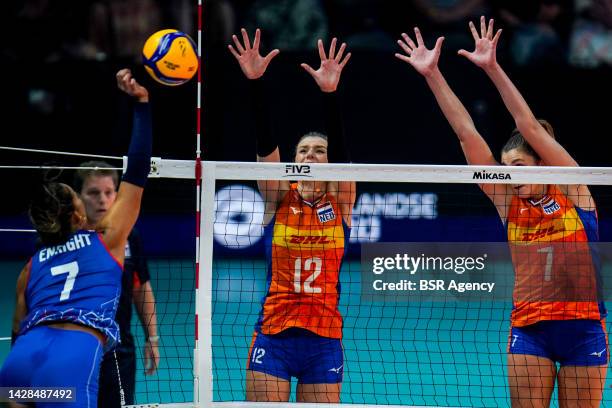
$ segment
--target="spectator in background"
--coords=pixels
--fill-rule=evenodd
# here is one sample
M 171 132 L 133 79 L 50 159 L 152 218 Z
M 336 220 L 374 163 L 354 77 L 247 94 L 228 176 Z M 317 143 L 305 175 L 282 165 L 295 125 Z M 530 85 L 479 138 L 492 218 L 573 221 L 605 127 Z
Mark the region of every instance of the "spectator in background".
M 157 0 L 160 8 L 161 20 L 165 28 L 174 28 L 189 34 L 197 32 L 197 1 L 189 0 Z M 227 0 L 209 0 L 204 3 L 204 14 L 210 13 L 214 9 L 221 3 L 227 3 Z
M 389 22 L 394 18 L 389 18 L 397 8 L 388 1 L 374 0 L 334 0 L 326 3 L 329 20 L 330 31 L 339 36 L 344 37 L 353 49 L 389 50 L 393 49 L 392 36 L 388 34 L 389 26 Z
M 89 12 L 89 3 L 77 0 L 27 0 L 19 2 L 11 2 L 2 8 L 8 18 L 3 21 L 5 33 L 11 39 L 2 45 L 3 53 L 7 53 L 10 58 L 16 61 L 26 61 L 33 64 L 52 63 L 64 59 L 88 59 L 87 46 L 87 16 Z
M 121 407 L 120 384 L 125 396 L 125 404 L 130 405 L 134 404 L 135 389 L 136 357 L 134 341 L 131 331 L 132 302 L 134 303 L 144 331 L 146 342 L 144 349 L 144 363 L 147 374 L 151 375 L 156 371 L 160 358 L 158 346 L 159 340 L 155 307 L 155 301 L 146 261 L 143 255 L 142 244 L 136 230 L 131 231 L 125 249 L 125 259 L 121 295 L 115 319 L 119 326 L 121 343 L 113 353 L 107 353 L 103 358 L 100 370 L 98 404 L 99 408 Z M 101 170 L 81 169 L 75 173 L 74 188 L 84 202 L 87 218 L 86 229 L 95 229 L 95 225 L 107 214 L 117 198 L 118 174 L 108 163 L 99 161 L 81 163 L 81 167 L 97 167 Z
M 417 10 L 425 20 L 419 24 L 428 35 L 435 39 L 440 36 L 445 36 L 447 45 L 450 49 L 459 48 L 471 47 L 472 39 L 465 29 L 466 22 L 479 16 L 488 13 L 487 4 L 486 0 L 413 0 L 414 5 Z
M 114 59 L 118 58 L 133 62 L 140 63 L 142 46 L 148 37 L 153 33 L 167 27 L 162 27 L 162 20 L 160 6 L 157 0 L 107 0 L 95 2 L 91 7 L 90 24 L 90 39 L 99 59 Z
M 327 17 L 322 5 L 322 0 L 255 0 L 251 6 L 247 16 L 247 25 L 252 32 L 258 27 L 264 27 L 268 33 L 268 47 L 273 48 L 279 48 L 287 51 L 296 50 L 310 50 L 319 38 L 327 39 L 328 31 Z
M 20 116 L 27 110 L 36 118 L 31 123 L 43 124 L 46 119 L 59 121 L 56 116 L 70 109 L 69 95 L 71 87 L 61 80 L 64 71 L 62 64 L 72 64 L 79 61 L 95 59 L 95 54 L 88 40 L 88 25 L 89 3 L 78 0 L 25 0 L 17 2 L 9 2 L 3 7 L 0 31 L 8 41 L 4 41 L 0 47 L 0 57 L 4 66 L 11 70 L 11 80 L 8 89 L 21 95 L 12 95 L 8 99 L 23 103 L 20 113 L 14 106 L 10 107 Z
M 540 0 L 525 2 L 519 2 L 511 0 L 496 0 L 495 4 L 498 17 L 503 21 L 503 27 L 510 33 L 510 51 L 514 65 L 522 66 L 551 65 L 565 64 L 567 57 L 568 44 L 572 18 L 572 0 Z
M 236 22 L 237 18 L 235 8 L 229 0 L 209 0 L 206 6 L 206 10 L 203 14 L 204 22 L 206 43 L 207 47 L 215 47 L 224 46 L 231 41 L 231 36 L 236 30 Z M 190 2 L 192 0 L 183 0 Z
M 612 0 L 576 0 L 576 10 L 578 17 L 575 21 L 571 38 L 569 59 L 571 64 L 582 67 L 593 68 L 603 65 L 612 66 Z

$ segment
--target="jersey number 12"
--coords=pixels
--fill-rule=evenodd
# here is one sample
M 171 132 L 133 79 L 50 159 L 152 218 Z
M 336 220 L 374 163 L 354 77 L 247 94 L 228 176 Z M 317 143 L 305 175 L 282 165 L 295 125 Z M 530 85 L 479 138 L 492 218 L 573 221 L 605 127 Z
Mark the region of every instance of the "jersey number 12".
M 313 273 L 307 278 L 305 280 L 302 285 L 301 275 L 302 271 L 302 258 L 300 257 L 295 260 L 294 289 L 296 293 L 321 293 L 322 289 L 319 287 L 312 287 L 312 283 L 320 274 L 322 270 L 322 260 L 317 257 L 307 258 L 304 263 L 304 270 L 307 271 L 314 269 Z

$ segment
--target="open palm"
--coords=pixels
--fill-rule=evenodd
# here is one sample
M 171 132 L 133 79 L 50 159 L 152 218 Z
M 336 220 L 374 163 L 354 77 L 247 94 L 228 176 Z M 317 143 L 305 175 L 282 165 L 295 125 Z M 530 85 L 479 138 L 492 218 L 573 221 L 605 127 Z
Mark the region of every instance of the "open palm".
M 402 40 L 397 41 L 401 48 L 405 51 L 407 55 L 396 53 L 395 56 L 411 65 L 422 75 L 427 76 L 434 72 L 437 67 L 441 51 L 441 47 L 445 37 L 438 38 L 433 49 L 428 49 L 425 45 L 419 29 L 415 27 L 415 33 L 416 43 L 405 33 L 402 34 Z
M 343 43 L 336 54 L 336 49 L 337 39 L 333 38 L 330 47 L 328 55 L 326 55 L 322 40 L 319 39 L 317 44 L 320 58 L 320 67 L 316 70 L 304 62 L 301 65 L 314 79 L 319 87 L 323 92 L 333 92 L 337 89 L 343 69 L 349 60 L 351 56 L 350 52 L 345 55 L 343 60 L 343 55 L 346 49 L 346 43 Z
M 484 16 L 482 16 L 480 22 L 480 32 L 479 34 L 473 22 L 468 23 L 475 42 L 475 49 L 472 53 L 462 49 L 457 53 L 463 56 L 479 67 L 484 68 L 492 67 L 497 63 L 496 58 L 496 50 L 498 41 L 502 31 L 500 28 L 493 37 L 494 27 L 493 29 L 494 20 L 490 18 L 488 28 Z
M 232 36 L 236 49 L 232 45 L 228 45 L 229 50 L 234 56 L 238 62 L 242 71 L 248 79 L 256 79 L 261 77 L 265 72 L 269 64 L 274 57 L 280 53 L 278 49 L 273 50 L 264 57 L 261 56 L 259 50 L 261 33 L 259 29 L 256 30 L 254 41 L 252 47 L 247 33 L 245 29 L 241 29 L 242 36 L 244 45 L 240 43 L 236 35 Z

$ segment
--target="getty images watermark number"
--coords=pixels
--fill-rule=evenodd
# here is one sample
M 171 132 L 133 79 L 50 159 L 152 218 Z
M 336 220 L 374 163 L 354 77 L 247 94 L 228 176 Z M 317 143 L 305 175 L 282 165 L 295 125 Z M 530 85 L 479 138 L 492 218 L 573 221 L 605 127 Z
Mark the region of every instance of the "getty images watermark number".
M 61 388 L 55 387 L 0 387 L 0 401 L 5 401 L 18 403 L 35 402 L 76 402 L 76 391 L 74 387 Z

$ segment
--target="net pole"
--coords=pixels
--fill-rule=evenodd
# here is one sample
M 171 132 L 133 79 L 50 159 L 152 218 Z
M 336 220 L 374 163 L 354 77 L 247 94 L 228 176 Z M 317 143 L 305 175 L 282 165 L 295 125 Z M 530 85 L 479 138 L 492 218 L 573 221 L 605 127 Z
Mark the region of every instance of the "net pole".
M 212 350 L 212 289 L 213 255 L 213 231 L 215 212 L 215 164 L 210 162 L 204 162 L 202 166 L 202 185 L 201 202 L 202 214 L 200 222 L 200 230 L 204 232 L 199 241 L 199 264 L 198 281 L 196 289 L 196 323 L 196 336 L 198 348 L 196 361 L 198 384 L 197 398 L 193 397 L 196 404 L 202 402 L 204 407 L 213 403 L 213 373 Z
M 194 405 L 197 406 L 200 400 L 199 389 L 200 378 L 198 374 L 199 370 L 199 326 L 198 302 L 199 298 L 200 262 L 200 234 L 201 212 L 201 177 L 202 173 L 201 160 L 201 106 L 202 60 L 201 56 L 202 52 L 202 11 L 203 7 L 202 0 L 198 0 L 197 7 L 197 14 L 198 18 L 197 27 L 197 46 L 198 64 L 197 83 L 196 106 L 196 147 L 195 170 L 196 192 L 196 248 L 195 271 L 196 304 L 195 327 L 195 337 L 193 355 L 193 366 L 194 388 L 193 397 Z M 203 384 L 207 384 L 206 378 L 202 377 Z M 212 242 L 210 242 L 211 250 L 210 258 L 212 258 Z M 214 178 L 213 180 L 212 192 L 214 190 Z M 212 332 L 211 330 L 210 338 L 212 343 Z M 212 388 L 212 376 L 210 382 Z M 208 315 L 212 316 L 211 310 Z M 212 353 L 210 357 L 212 364 Z

